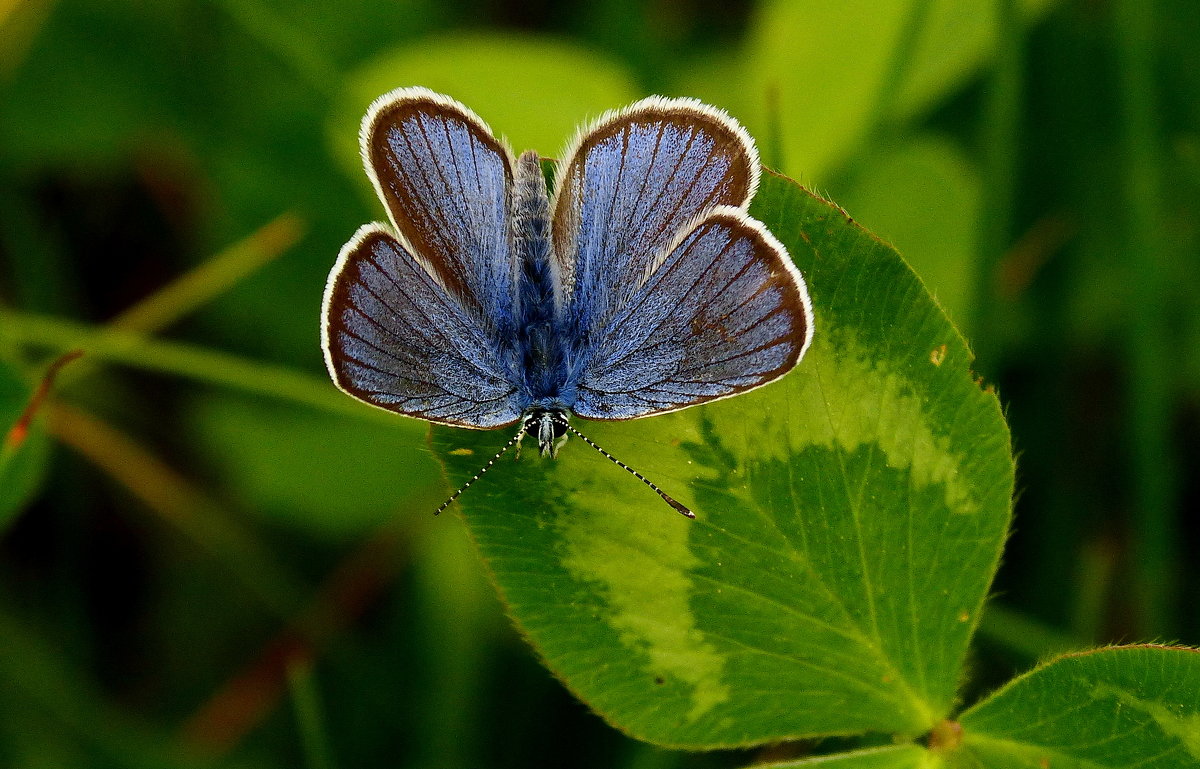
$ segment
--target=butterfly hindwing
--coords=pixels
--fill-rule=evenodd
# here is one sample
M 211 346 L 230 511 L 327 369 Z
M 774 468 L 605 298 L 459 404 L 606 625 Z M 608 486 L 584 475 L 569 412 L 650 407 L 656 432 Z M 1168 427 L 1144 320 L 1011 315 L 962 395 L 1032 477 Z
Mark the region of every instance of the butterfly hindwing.
M 625 419 L 666 412 L 750 390 L 781 377 L 800 360 L 812 337 L 812 312 L 806 288 L 786 251 L 761 224 L 736 207 L 720 207 L 686 230 L 635 294 L 598 329 L 579 381 L 575 414 L 591 419 Z
M 482 428 L 500 427 L 517 421 L 522 411 L 515 403 L 512 369 L 494 339 L 480 326 L 475 317 L 382 225 L 365 225 L 344 248 L 326 286 L 323 314 L 322 343 L 331 377 L 343 391 L 369 404 L 395 412 L 445 424 Z

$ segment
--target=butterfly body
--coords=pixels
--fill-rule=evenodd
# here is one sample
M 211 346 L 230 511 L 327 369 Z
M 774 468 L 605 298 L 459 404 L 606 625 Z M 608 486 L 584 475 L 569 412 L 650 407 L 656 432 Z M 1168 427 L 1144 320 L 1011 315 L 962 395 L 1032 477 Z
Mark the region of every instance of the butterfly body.
M 577 135 L 560 157 L 552 191 L 548 189 L 537 155 L 529 151 L 517 159 L 476 114 L 452 99 L 421 88 L 405 88 L 376 99 L 363 122 L 361 138 L 364 166 L 388 212 L 389 222 L 364 225 L 343 248 L 327 282 L 322 313 L 322 344 L 331 378 L 348 394 L 383 409 L 445 425 L 482 429 L 521 424 L 509 447 L 525 435 L 536 438 L 541 453 L 554 455 L 568 433 L 581 436 L 567 418 L 621 420 L 665 413 L 744 392 L 782 377 L 798 363 L 812 340 L 813 317 L 806 286 L 783 246 L 747 210 L 761 171 L 753 141 L 729 115 L 693 100 L 652 97 L 605 115 Z
M 534 152 L 525 152 L 517 162 L 513 199 L 513 244 L 515 261 L 521 266 L 517 279 L 517 296 L 516 329 L 512 337 L 517 349 L 515 358 L 520 360 L 519 370 L 514 372 L 514 380 L 521 383 L 514 403 L 524 417 L 539 411 L 568 413 L 575 402 L 574 380 L 578 370 L 574 363 L 579 358 L 579 349 L 572 349 L 568 320 L 564 316 L 561 297 L 556 289 L 549 199 L 539 160 Z M 538 439 L 542 454 L 548 453 L 547 444 Z

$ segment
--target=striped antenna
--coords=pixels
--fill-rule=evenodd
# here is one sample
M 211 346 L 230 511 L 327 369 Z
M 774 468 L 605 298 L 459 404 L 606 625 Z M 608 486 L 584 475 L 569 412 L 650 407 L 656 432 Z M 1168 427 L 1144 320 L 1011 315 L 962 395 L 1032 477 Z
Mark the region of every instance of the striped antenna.
M 444 502 L 435 510 L 435 516 L 441 513 L 463 493 L 486 473 L 504 453 L 520 442 L 526 432 L 523 427 L 474 475 L 474 476 L 459 488 Z
M 629 466 L 616 458 L 568 423 L 564 419 L 558 423 L 565 427 L 568 431 L 577 436 L 594 449 L 618 466 L 624 469 L 640 480 L 659 495 L 668 505 L 681 514 L 688 518 L 695 519 L 695 515 L 690 509 L 667 494 L 654 483 Z

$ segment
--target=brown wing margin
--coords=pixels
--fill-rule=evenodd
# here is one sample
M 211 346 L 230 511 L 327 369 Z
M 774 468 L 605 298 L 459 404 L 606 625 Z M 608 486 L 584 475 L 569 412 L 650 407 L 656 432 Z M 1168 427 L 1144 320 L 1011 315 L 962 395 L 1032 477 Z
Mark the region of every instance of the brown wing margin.
M 475 113 L 456 101 L 423 88 L 403 88 L 380 97 L 371 105 L 361 127 L 360 140 L 365 168 L 387 210 L 400 241 L 442 285 L 480 317 L 487 318 L 511 305 L 517 271 L 509 244 L 510 198 L 514 163 L 511 152 Z

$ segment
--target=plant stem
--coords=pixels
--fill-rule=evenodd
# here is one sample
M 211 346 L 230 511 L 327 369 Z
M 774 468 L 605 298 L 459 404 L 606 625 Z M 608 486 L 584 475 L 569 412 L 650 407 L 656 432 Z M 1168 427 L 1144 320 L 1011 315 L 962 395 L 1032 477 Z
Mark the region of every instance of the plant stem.
M 1130 289 L 1128 311 L 1132 321 L 1125 327 L 1128 362 L 1129 476 L 1132 487 L 1132 562 L 1135 582 L 1135 631 L 1141 638 L 1168 636 L 1173 629 L 1172 610 L 1176 593 L 1175 570 L 1178 535 L 1172 514 L 1176 480 L 1170 452 L 1170 352 L 1164 307 L 1167 250 L 1161 233 L 1163 224 L 1160 137 L 1154 71 L 1154 4 L 1136 0 L 1113 1 L 1113 34 L 1118 60 L 1117 85 L 1125 178 L 1124 245 Z
M 29 707 L 48 718 L 60 730 L 42 740 L 60 750 L 85 746 L 98 754 L 90 758 L 99 766 L 170 766 L 178 769 L 212 767 L 212 762 L 185 752 L 144 724 L 135 723 L 105 700 L 85 673 L 61 650 L 63 638 L 43 637 L 33 631 L 33 623 L 10 612 L 7 606 L 0 606 L 0 679 L 0 685 L 10 706 Z
M 339 392 L 327 380 L 286 368 L 248 360 L 222 352 L 148 337 L 142 334 L 103 328 L 58 318 L 0 310 L 0 323 L 7 339 L 18 343 L 60 351 L 81 348 L 88 357 L 150 371 L 165 373 L 290 401 L 338 414 L 355 416 L 393 425 L 397 424 L 396 416 L 363 405 Z
M 337 93 L 341 81 L 339 72 L 334 63 L 321 53 L 325 47 L 318 44 L 300 29 L 289 23 L 274 10 L 272 4 L 253 0 L 217 0 L 215 5 L 224 10 L 245 34 L 273 54 L 305 83 L 323 96 L 330 97 Z
M 916 55 L 917 47 L 929 16 L 932 0 L 914 0 L 897 38 L 883 78 L 873 104 L 871 116 L 866 123 L 869 134 L 866 143 L 867 148 L 877 148 L 882 140 L 893 130 L 895 118 L 894 107 L 912 62 Z
M 153 332 L 161 330 L 211 300 L 282 254 L 298 241 L 302 234 L 304 223 L 295 213 L 285 212 L 246 237 L 229 246 L 145 299 L 122 312 L 109 323 L 112 328 L 137 332 Z
M 899 32 L 871 107 L 871 112 L 865 122 L 865 129 L 856 151 L 852 155 L 846 170 L 849 179 L 860 179 L 881 151 L 897 139 L 897 117 L 894 113 L 898 95 L 904 85 L 906 76 L 913 60 L 932 5 L 931 0 L 915 0 Z
M 293 213 L 285 212 L 247 236 L 229 246 L 119 314 L 106 325 L 109 330 L 149 335 L 157 333 L 215 298 L 281 255 L 299 239 L 304 227 L 303 221 Z M 61 381 L 64 387 L 92 373 L 99 361 L 91 357 L 68 370 Z
M 332 753 L 317 692 L 311 659 L 294 658 L 290 660 L 287 666 L 287 675 L 293 706 L 307 767 L 311 769 L 332 769 L 334 765 L 331 757 Z
M 993 368 L 990 325 L 995 317 L 995 275 L 1003 256 L 1009 247 L 1018 167 L 1023 68 L 1022 53 L 1022 27 L 1017 0 L 996 0 L 996 34 L 997 48 L 993 76 L 987 90 L 981 138 L 983 177 L 984 181 L 978 247 L 978 265 L 973 315 L 966 330 L 978 357 L 974 367 L 985 373 Z
M 278 560 L 249 533 L 236 523 L 234 517 L 205 495 L 187 479 L 130 437 L 87 412 L 61 403 L 51 403 L 48 409 L 50 430 L 56 438 L 79 453 L 141 500 L 156 517 L 181 533 L 203 551 L 210 554 L 235 577 L 254 598 L 277 618 L 285 619 L 291 616 L 306 589 L 303 583 L 285 570 Z

